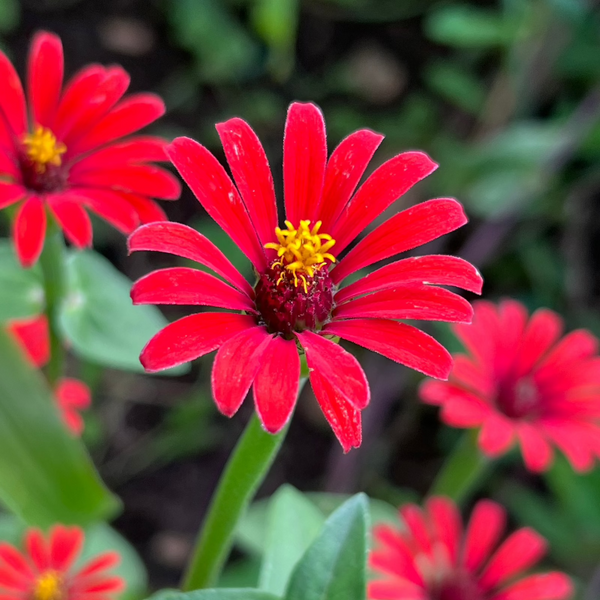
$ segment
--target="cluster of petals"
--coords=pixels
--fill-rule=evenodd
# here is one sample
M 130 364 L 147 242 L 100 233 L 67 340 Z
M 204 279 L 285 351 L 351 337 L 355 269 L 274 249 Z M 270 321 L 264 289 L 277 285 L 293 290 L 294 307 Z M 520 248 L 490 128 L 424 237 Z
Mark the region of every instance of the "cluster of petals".
M 60 38 L 43 31 L 34 37 L 29 55 L 27 81 L 27 101 L 20 79 L 8 58 L 0 50 L 0 79 L 2 86 L 0 97 L 0 209 L 16 204 L 13 233 L 17 255 L 24 267 L 36 263 L 43 247 L 47 223 L 47 209 L 58 223 L 69 241 L 79 248 L 91 246 L 92 228 L 87 209 L 99 215 L 125 234 L 129 234 L 141 223 L 165 219 L 164 213 L 151 198 L 176 199 L 180 193 L 180 185 L 173 175 L 149 162 L 167 160 L 164 152 L 165 140 L 150 136 L 126 137 L 153 122 L 165 112 L 162 100 L 153 94 L 143 93 L 123 97 L 129 85 L 129 76 L 121 67 L 92 64 L 78 71 L 63 88 L 63 51 Z M 39 158 L 38 163 L 28 155 L 27 139 L 33 139 L 31 145 Z
M 48 321 L 44 314 L 33 318 L 13 320 L 7 324 L 7 329 L 22 349 L 27 359 L 34 367 L 41 368 L 47 364 L 50 358 L 50 341 Z M 64 377 L 57 381 L 54 391 L 55 399 L 64 423 L 73 434 L 79 436 L 84 431 L 84 421 L 79 411 L 87 409 L 91 406 L 92 399 L 90 390 L 86 384 L 74 378 Z
M 496 457 L 505 453 L 517 442 L 520 446 L 525 464 L 533 472 L 545 471 L 552 463 L 554 446 L 561 450 L 576 470 L 585 471 L 593 466 L 595 458 L 600 456 L 600 357 L 598 353 L 598 340 L 587 330 L 575 330 L 563 336 L 563 322 L 559 315 L 549 309 L 539 309 L 529 317 L 525 307 L 515 300 L 505 300 L 496 305 L 485 300 L 474 303 L 475 315 L 471 326 L 454 325 L 454 331 L 469 354 L 454 356 L 454 367 L 448 382 L 425 381 L 420 391 L 422 401 L 441 406 L 441 419 L 450 426 L 465 428 L 480 427 L 479 446 L 487 456 Z
M 390 525 L 380 525 L 374 529 L 375 548 L 370 554 L 369 565 L 378 578 L 368 583 L 368 600 L 566 600 L 573 596 L 573 584 L 561 571 L 523 575 L 541 560 L 546 551 L 546 542 L 538 533 L 529 528 L 519 529 L 502 541 L 506 523 L 506 511 L 494 501 L 482 500 L 476 504 L 464 532 L 461 517 L 455 504 L 445 497 L 431 497 L 424 510 L 413 504 L 404 505 L 399 511 L 404 528 L 400 529 Z
M 313 104 L 292 103 L 285 126 L 283 169 L 285 218 L 294 228 L 306 222 L 320 226 L 318 238 L 336 240 L 334 245 L 327 243 L 327 253 L 337 261 L 321 264 L 295 288 L 286 285 L 294 298 L 287 303 L 277 281 L 262 289 L 259 303 L 257 287 L 278 263 L 276 228 L 279 222 L 272 175 L 264 149 L 248 123 L 237 117 L 216 125 L 234 181 L 208 149 L 188 138 L 177 138 L 167 149 L 168 155 L 205 210 L 237 244 L 255 268 L 260 283 L 254 289 L 225 256 L 203 235 L 179 223 L 159 223 L 142 226 L 129 238 L 130 251 L 161 251 L 196 261 L 219 276 L 183 266 L 153 272 L 135 283 L 131 293 L 134 303 L 206 305 L 234 312 L 204 312 L 184 317 L 159 332 L 144 349 L 140 358 L 147 371 L 156 371 L 189 361 L 218 349 L 212 372 L 212 391 L 219 410 L 229 416 L 234 415 L 252 386 L 257 413 L 267 432 L 278 432 L 288 420 L 296 402 L 301 368 L 299 348 L 305 355 L 315 396 L 345 451 L 361 445 L 361 413 L 371 397 L 367 381 L 357 359 L 330 338 L 342 338 L 434 377 L 447 378 L 451 367 L 451 356 L 435 339 L 400 319 L 434 320 L 470 323 L 473 307 L 459 295 L 437 286 L 449 285 L 480 293 L 481 277 L 473 266 L 452 256 L 426 256 L 395 261 L 344 287 L 339 285 L 358 271 L 426 243 L 462 226 L 467 220 L 460 204 L 452 199 L 434 199 L 406 209 L 376 227 L 339 260 L 355 239 L 403 194 L 438 166 L 423 152 L 405 152 L 387 161 L 357 187 L 383 136 L 368 130 L 359 130 L 342 141 L 327 160 L 325 125 L 321 111 Z M 278 330 L 271 319 L 281 317 L 288 330 Z M 272 311 L 267 318 L 264 307 Z
M 84 533 L 80 528 L 57 525 L 51 528 L 47 536 L 37 529 L 30 529 L 25 533 L 23 553 L 6 542 L 0 543 L 0 597 L 4 600 L 113 600 L 117 594 L 124 589 L 124 581 L 109 571 L 121 561 L 118 553 L 112 551 L 103 553 L 93 558 L 89 562 L 75 568 L 84 543 Z

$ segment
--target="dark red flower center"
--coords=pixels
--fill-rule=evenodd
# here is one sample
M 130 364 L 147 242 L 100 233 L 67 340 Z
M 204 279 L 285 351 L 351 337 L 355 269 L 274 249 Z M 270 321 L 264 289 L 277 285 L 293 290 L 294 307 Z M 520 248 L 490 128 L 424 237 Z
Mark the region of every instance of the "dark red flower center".
M 529 377 L 524 377 L 516 380 L 512 380 L 499 384 L 496 402 L 498 409 L 511 419 L 518 419 L 538 412 L 540 404 L 538 390 L 533 380 Z
M 23 137 L 22 151 L 20 157 L 20 165 L 24 186 L 33 191 L 40 192 L 54 192 L 63 190 L 66 186 L 68 173 L 62 162 L 62 156 L 67 150 L 65 145 L 57 140 L 53 133 L 49 129 L 38 126 L 33 133 L 27 134 Z
M 484 600 L 484 597 L 481 593 L 476 583 L 468 572 L 454 571 L 446 576 L 430 593 L 430 600 Z

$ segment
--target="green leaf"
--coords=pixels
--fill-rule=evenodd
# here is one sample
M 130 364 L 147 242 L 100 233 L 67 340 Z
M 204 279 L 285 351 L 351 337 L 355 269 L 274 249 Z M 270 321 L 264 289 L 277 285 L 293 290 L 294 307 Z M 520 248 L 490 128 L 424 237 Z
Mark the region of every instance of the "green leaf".
M 368 517 L 368 502 L 365 494 L 358 494 L 347 501 L 328 518 L 319 536 L 307 550 L 292 573 L 285 596 L 285 600 L 365 600 Z
M 8 33 L 15 29 L 18 26 L 20 18 L 20 8 L 18 0 L 0 0 L 0 33 Z
M 151 596 L 149 600 L 278 600 L 280 599 L 276 596 L 260 590 L 249 588 L 241 588 L 237 589 L 233 588 L 224 588 L 222 589 L 206 589 L 183 593 L 176 590 L 164 590 Z
M 443 7 L 431 13 L 425 23 L 425 29 L 427 36 L 437 42 L 457 47 L 476 48 L 482 48 L 500 46 L 510 42 L 516 33 L 515 28 L 511 22 L 505 20 L 494 11 L 480 8 L 470 5 L 461 5 L 457 4 Z
M 460 108 L 474 115 L 478 114 L 485 100 L 485 91 L 482 83 L 469 72 L 457 65 L 449 62 L 436 62 L 426 69 L 424 74 L 427 84 L 444 98 Z
M 109 261 L 94 251 L 72 253 L 67 262 L 68 273 L 67 292 L 59 317 L 63 335 L 75 352 L 85 359 L 110 367 L 137 372 L 144 372 L 139 360 L 140 352 L 153 335 L 166 326 L 167 322 L 155 306 L 133 306 L 130 297 L 131 281 L 113 267 Z M 172 374 L 179 374 L 186 370 L 179 368 L 166 372 Z
M 0 240 L 0 323 L 8 320 L 35 316 L 40 314 L 44 307 L 44 292 L 42 276 L 39 266 L 28 269 L 22 268 L 18 262 L 10 242 L 6 240 Z
M 30 525 L 46 526 L 58 522 L 85 525 L 96 520 L 101 520 L 115 513 L 119 505 L 102 484 L 82 443 L 67 432 L 55 406 L 53 397 L 41 374 L 25 362 L 19 350 L 6 333 L 0 329 L 0 498 L 6 506 Z
M 305 551 L 317 536 L 323 525 L 325 518 L 315 505 L 294 488 L 288 485 L 283 485 L 270 500 L 267 515 L 267 526 L 265 534 L 266 544 L 259 580 L 259 588 L 278 595 L 283 594 L 291 572 Z
M 78 563 L 82 564 L 104 552 L 115 551 L 119 554 L 121 561 L 111 572 L 125 580 L 126 587 L 123 593 L 119 596 L 120 600 L 136 600 L 144 597 L 147 587 L 147 575 L 144 565 L 134 548 L 117 532 L 106 524 L 102 523 L 91 526 L 86 531 L 85 543 Z

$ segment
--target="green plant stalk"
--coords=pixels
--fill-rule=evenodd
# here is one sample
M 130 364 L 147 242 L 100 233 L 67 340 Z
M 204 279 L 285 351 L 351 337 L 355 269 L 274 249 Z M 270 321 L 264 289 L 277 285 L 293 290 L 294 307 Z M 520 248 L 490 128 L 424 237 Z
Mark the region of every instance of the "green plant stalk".
M 465 503 L 476 490 L 481 481 L 488 475 L 493 462 L 487 458 L 480 452 L 477 442 L 478 430 L 473 428 L 465 433 L 446 460 L 432 485 L 428 495 L 442 495 L 451 498 L 458 504 Z
M 55 223 L 49 218 L 48 226 L 44 248 L 40 257 L 40 265 L 43 272 L 45 300 L 45 312 L 48 320 L 50 339 L 50 358 L 47 368 L 47 375 L 50 385 L 54 386 L 63 373 L 65 357 L 65 350 L 59 335 L 58 316 L 58 311 L 64 298 L 66 286 L 66 257 L 65 246 L 62 233 Z
M 264 431 L 257 415 L 253 413 L 226 466 L 213 497 L 183 580 L 182 589 L 188 591 L 210 587 L 214 587 L 227 559 L 233 543 L 233 537 L 239 520 L 247 508 L 267 473 L 276 456 L 286 434 L 288 424 L 277 434 L 273 435 Z M 300 379 L 300 392 L 306 379 Z

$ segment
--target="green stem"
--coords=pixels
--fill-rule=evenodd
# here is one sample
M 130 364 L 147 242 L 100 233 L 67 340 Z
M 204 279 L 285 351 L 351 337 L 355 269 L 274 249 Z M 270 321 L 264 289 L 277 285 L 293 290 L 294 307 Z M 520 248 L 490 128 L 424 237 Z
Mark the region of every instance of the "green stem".
M 254 413 L 234 450 L 222 475 L 195 546 L 194 551 L 183 580 L 182 589 L 187 591 L 215 586 L 233 544 L 234 532 L 240 519 L 267 473 L 276 456 L 286 434 L 287 426 L 277 434 L 273 435 L 264 431 L 256 414 Z
M 65 351 L 59 335 L 58 312 L 60 305 L 63 300 L 66 286 L 65 249 L 62 231 L 50 220 L 48 227 L 44 248 L 40 258 L 40 265 L 42 270 L 44 281 L 45 302 L 46 306 L 45 310 L 49 325 L 50 341 L 50 360 L 47 367 L 47 376 L 52 387 L 63 374 Z
M 488 459 L 480 452 L 477 442 L 478 430 L 474 429 L 466 432 L 450 454 L 430 489 L 429 495 L 443 495 L 451 498 L 458 504 L 466 502 L 482 480 L 488 473 L 493 462 Z

